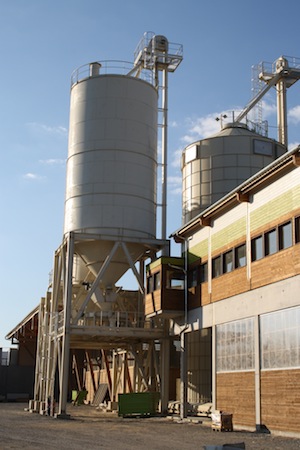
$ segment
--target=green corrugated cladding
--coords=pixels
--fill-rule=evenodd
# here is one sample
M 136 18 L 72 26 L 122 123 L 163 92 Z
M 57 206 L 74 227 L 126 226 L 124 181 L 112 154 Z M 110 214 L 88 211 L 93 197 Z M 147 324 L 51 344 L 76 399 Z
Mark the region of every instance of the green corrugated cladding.
M 244 217 L 229 225 L 218 232 L 212 235 L 212 251 L 217 250 L 225 245 L 235 241 L 246 235 L 246 217 Z M 190 264 L 200 258 L 205 258 L 208 254 L 208 239 L 205 240 L 190 248 L 190 253 L 189 258 Z
M 300 204 L 300 185 L 294 188 L 271 200 L 267 203 L 262 206 L 251 213 L 250 218 L 250 224 L 251 232 L 266 224 L 277 219 L 286 214 L 294 210 L 299 208 Z
M 145 392 L 141 393 L 134 393 L 118 394 L 118 412 L 119 416 L 144 416 L 155 415 L 158 411 L 158 407 L 160 396 L 160 392 Z
M 218 232 L 212 235 L 212 252 L 219 249 L 225 245 L 230 245 L 230 243 L 242 238 L 244 236 L 246 240 L 246 217 L 242 217 L 242 218 L 224 228 Z
M 252 232 L 272 221 L 275 221 L 284 215 L 300 207 L 300 185 L 267 202 L 263 205 L 255 210 L 250 215 L 250 227 Z M 244 217 L 229 225 L 218 232 L 212 235 L 212 252 L 216 251 L 224 246 L 224 244 L 228 244 L 244 237 L 246 240 L 246 217 Z M 205 258 L 208 254 L 208 239 L 206 239 L 192 247 L 190 244 L 189 255 L 189 262 L 192 263 L 200 258 Z
M 270 222 L 274 221 L 284 215 L 300 207 L 300 185 L 292 189 L 267 202 L 259 208 L 255 209 L 250 215 L 250 228 L 252 232 Z M 214 234 L 212 234 L 212 252 L 213 252 L 223 247 L 226 242 L 230 247 L 230 243 L 235 241 L 243 237 L 246 239 L 246 217 L 242 217 L 242 218 L 231 224 Z M 190 246 L 189 262 L 192 263 L 200 258 L 205 258 L 208 254 L 208 239 L 205 239 L 194 246 Z
M 179 266 L 184 266 L 184 261 L 182 258 L 178 257 L 161 257 L 151 263 L 146 267 L 146 271 L 153 270 L 157 267 L 163 264 L 171 264 Z
M 205 240 L 193 246 L 190 245 L 189 252 L 189 263 L 193 263 L 194 262 L 200 258 L 207 256 L 208 252 L 208 239 L 205 239 Z

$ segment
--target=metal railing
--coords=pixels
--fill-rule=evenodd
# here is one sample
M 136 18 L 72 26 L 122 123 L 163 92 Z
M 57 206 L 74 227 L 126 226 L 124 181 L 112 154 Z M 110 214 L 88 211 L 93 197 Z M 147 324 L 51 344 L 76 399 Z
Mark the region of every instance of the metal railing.
M 256 66 L 255 66 L 258 73 L 271 74 L 276 74 L 277 70 L 277 65 L 280 58 L 272 62 L 264 62 L 266 61 L 261 62 Z M 283 55 L 282 58 L 287 61 L 288 67 L 288 68 L 299 69 L 300 69 L 300 58 L 296 57 L 289 56 Z
M 139 313 L 132 311 L 99 311 L 92 313 L 86 313 L 78 322 L 77 326 L 92 327 L 101 327 L 118 328 L 122 327 L 131 328 L 152 328 L 152 322 L 145 320 L 144 316 Z
M 153 321 L 150 319 L 145 319 L 143 314 L 132 311 L 98 311 L 96 312 L 85 313 L 78 321 L 78 323 L 71 323 L 71 325 L 82 327 L 93 327 L 119 328 L 123 327 L 128 328 L 143 328 L 150 329 L 154 328 Z M 64 328 L 64 311 L 52 313 L 52 318 L 50 330 L 50 335 L 58 335 L 62 333 Z
M 104 60 L 102 61 L 98 61 L 83 65 L 78 68 L 74 70 L 71 76 L 71 86 L 80 82 L 80 81 L 88 79 L 97 76 L 111 74 L 128 76 L 137 77 L 134 69 L 135 67 L 133 63 L 127 61 L 113 60 Z M 152 85 L 155 84 L 154 75 L 151 71 L 145 69 L 141 69 L 138 74 L 138 78 L 142 79 Z M 98 71 L 94 70 L 98 68 Z
M 153 40 L 155 36 L 154 32 L 149 31 L 144 33 L 144 34 L 140 40 L 134 52 L 134 59 L 136 62 L 139 58 L 139 55 L 143 52 L 149 49 L 150 44 Z M 174 43 L 168 41 L 168 48 L 167 55 L 170 56 L 177 57 L 181 59 L 183 58 L 183 46 L 182 44 Z

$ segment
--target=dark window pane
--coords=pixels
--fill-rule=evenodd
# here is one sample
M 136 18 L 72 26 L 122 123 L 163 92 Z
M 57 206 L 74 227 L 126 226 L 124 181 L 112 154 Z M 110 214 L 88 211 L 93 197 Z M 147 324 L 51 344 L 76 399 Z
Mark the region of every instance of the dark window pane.
M 147 279 L 147 293 L 149 293 L 153 292 L 153 277 L 151 276 L 150 275 Z
M 233 269 L 233 252 L 232 250 L 228 252 L 226 252 L 223 256 L 223 273 L 227 273 L 232 271 Z
M 193 287 L 197 286 L 198 282 L 199 275 L 198 277 L 199 269 L 199 267 L 194 267 L 190 272 L 188 278 L 188 285 L 189 287 Z
M 235 249 L 235 266 L 236 268 L 243 267 L 246 265 L 246 244 L 243 244 Z
M 218 256 L 212 260 L 212 274 L 213 278 L 220 276 L 222 273 L 222 266 L 221 262 L 222 262 L 221 256 Z
M 251 241 L 252 260 L 253 261 L 255 261 L 261 259 L 263 256 L 263 241 L 262 236 L 259 236 Z
M 299 243 L 300 241 L 300 217 L 296 217 L 295 220 L 295 235 L 296 243 Z
M 205 263 L 200 266 L 200 281 L 201 283 L 209 281 L 208 280 L 208 265 L 209 264 Z
M 277 252 L 277 240 L 276 229 L 275 229 L 268 232 L 265 235 L 265 256 L 273 254 Z
M 284 249 L 289 247 L 292 246 L 292 224 L 293 223 L 289 222 L 280 226 L 279 227 L 279 250 Z

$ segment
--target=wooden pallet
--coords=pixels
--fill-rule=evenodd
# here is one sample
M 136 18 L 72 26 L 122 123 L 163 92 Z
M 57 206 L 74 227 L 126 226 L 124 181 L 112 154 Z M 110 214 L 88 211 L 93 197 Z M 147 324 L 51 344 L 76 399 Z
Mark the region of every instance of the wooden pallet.
M 228 427 L 223 426 L 218 424 L 212 424 L 212 426 L 211 426 L 213 431 L 226 432 L 232 432 L 233 430 L 233 429 L 232 425 Z
M 211 428 L 212 426 L 213 431 L 219 431 L 224 432 L 222 431 L 229 432 L 233 432 L 232 417 L 231 415 L 226 415 L 228 416 L 221 416 L 221 418 L 220 422 L 212 422 Z

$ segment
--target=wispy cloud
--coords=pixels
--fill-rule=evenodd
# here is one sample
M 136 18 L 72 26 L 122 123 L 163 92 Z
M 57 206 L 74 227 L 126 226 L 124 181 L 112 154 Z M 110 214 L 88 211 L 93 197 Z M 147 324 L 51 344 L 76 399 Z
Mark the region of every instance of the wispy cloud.
M 181 176 L 177 176 L 172 175 L 174 176 L 168 176 L 168 188 L 170 193 L 174 195 L 181 195 L 182 189 L 182 180 Z
M 300 142 L 299 141 L 295 141 L 293 142 L 288 144 L 288 149 L 291 150 L 295 148 L 300 145 Z
M 24 179 L 29 180 L 36 181 L 40 181 L 44 179 L 45 179 L 45 177 L 34 173 L 29 172 L 23 175 L 23 177 Z
M 291 123 L 296 124 L 300 123 L 300 105 L 299 105 L 290 109 L 288 113 L 288 117 Z
M 177 169 L 180 169 L 181 161 L 182 151 L 183 149 L 182 148 L 175 150 L 175 151 L 172 155 L 172 157 L 171 166 Z
M 197 140 L 202 139 L 211 135 L 212 135 L 220 130 L 220 124 L 215 120 L 220 115 L 216 113 L 196 118 L 187 118 L 186 122 L 187 124 L 187 131 L 185 135 L 181 139 L 184 144 L 189 144 Z
M 67 128 L 66 128 L 62 126 L 51 126 L 40 123 L 34 122 L 30 122 L 26 124 L 29 129 L 36 132 L 46 134 L 56 135 L 63 136 L 67 136 L 68 132 Z
M 50 166 L 57 165 L 63 165 L 67 162 L 66 161 L 65 159 L 46 159 L 44 160 L 39 160 L 39 163 Z
M 268 100 L 262 100 L 262 106 L 263 116 L 265 117 L 269 117 L 273 115 L 276 115 L 277 111 L 277 107 L 275 103 L 270 99 L 266 99 Z

